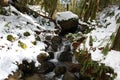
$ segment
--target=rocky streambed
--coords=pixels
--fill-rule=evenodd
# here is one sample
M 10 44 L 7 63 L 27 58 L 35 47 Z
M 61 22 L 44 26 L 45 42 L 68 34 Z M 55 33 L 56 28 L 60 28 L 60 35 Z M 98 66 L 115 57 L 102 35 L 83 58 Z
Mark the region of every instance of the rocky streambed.
M 35 65 L 34 61 L 30 62 L 26 61 L 28 60 L 24 60 L 23 59 L 22 64 L 17 64 L 18 66 L 18 70 L 15 72 L 13 72 L 13 75 L 9 75 L 9 77 L 5 80 L 112 80 L 114 79 L 116 75 L 114 72 L 114 70 L 109 67 L 99 63 L 95 61 L 92 61 L 91 56 L 91 55 L 87 49 L 83 50 L 78 49 L 80 45 L 81 44 L 85 41 L 86 37 L 83 35 L 87 32 L 90 32 L 93 28 L 88 27 L 88 26 L 83 24 L 79 24 L 78 18 L 73 18 L 67 21 L 58 21 L 58 22 L 62 29 L 61 29 L 60 33 L 59 30 L 52 33 L 57 34 L 55 35 L 44 35 L 44 39 L 42 40 L 46 45 L 46 49 L 44 50 L 48 53 L 41 53 L 37 56 L 37 60 L 41 65 L 40 64 L 37 68 Z M 39 31 L 35 31 L 38 36 L 37 38 L 38 42 L 40 39 L 39 34 L 41 34 L 41 32 Z M 46 34 L 46 32 L 42 32 L 44 33 Z

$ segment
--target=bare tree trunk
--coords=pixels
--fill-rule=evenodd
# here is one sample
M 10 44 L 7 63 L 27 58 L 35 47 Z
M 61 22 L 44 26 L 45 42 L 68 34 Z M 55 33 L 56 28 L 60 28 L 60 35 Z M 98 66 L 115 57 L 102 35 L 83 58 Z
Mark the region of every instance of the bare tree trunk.
M 120 51 L 120 25 L 118 29 L 118 30 L 113 43 L 112 48 L 113 50 Z

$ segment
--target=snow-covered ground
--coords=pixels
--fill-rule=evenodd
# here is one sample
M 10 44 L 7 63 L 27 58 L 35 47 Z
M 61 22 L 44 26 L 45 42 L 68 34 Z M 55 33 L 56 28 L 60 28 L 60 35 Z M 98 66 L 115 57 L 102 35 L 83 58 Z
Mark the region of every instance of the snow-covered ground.
M 40 64 L 38 63 L 36 58 L 40 53 L 44 53 L 47 54 L 44 50 L 46 45 L 43 43 L 39 41 L 37 41 L 35 40 L 36 36 L 35 32 L 33 31 L 37 30 L 39 31 L 38 27 L 42 29 L 45 29 L 45 27 L 39 25 L 35 19 L 25 14 L 23 14 L 17 11 L 11 6 L 12 10 L 13 11 L 17 12 L 18 16 L 16 16 L 11 13 L 11 15 L 9 16 L 0 15 L 0 80 L 4 80 L 9 74 L 12 74 L 12 71 L 16 71 L 18 68 L 16 64 L 19 63 L 19 64 L 22 63 L 22 60 L 28 60 L 29 62 L 34 61 L 36 64 L 36 66 Z M 12 35 L 14 38 L 15 39 L 11 41 L 7 40 L 7 36 L 10 35 Z M 20 42 L 21 42 L 25 44 L 27 46 L 24 48 L 22 48 L 19 43 Z M 24 32 L 25 33 L 28 32 L 29 32 L 30 35 L 28 36 L 24 36 Z M 36 41 L 36 45 L 33 44 L 32 42 L 33 42 Z M 40 34 L 39 37 L 44 37 L 44 36 Z
M 90 37 L 91 35 L 93 39 L 93 45 L 92 47 L 97 49 L 95 51 L 91 50 L 90 51 L 91 55 L 93 60 L 98 61 L 102 62 L 100 63 L 105 63 L 105 65 L 112 67 L 117 74 L 117 76 L 115 80 L 120 80 L 120 58 L 119 60 L 120 56 L 120 52 L 119 52 L 112 50 L 107 52 L 109 53 L 105 56 L 99 48 L 104 47 L 108 44 L 111 44 L 108 46 L 111 46 L 112 42 L 110 38 L 113 34 L 115 34 L 117 30 L 120 25 L 116 23 L 116 19 L 120 17 L 120 9 L 119 11 L 117 6 L 112 6 L 111 8 L 107 8 L 102 12 L 99 14 L 99 17 L 102 27 L 98 27 L 94 30 L 88 34 L 87 35 L 87 39 L 85 44 L 86 48 L 90 49 L 89 43 Z M 112 12 L 110 13 L 114 12 L 114 15 L 108 16 L 106 16 L 109 11 L 109 13 Z M 106 27 L 105 27 L 108 23 L 109 25 Z M 106 19 L 106 23 L 105 21 Z
M 39 20 L 43 20 L 41 18 L 35 19 L 31 16 L 29 16 L 25 14 L 23 14 L 13 8 L 11 9 L 16 12 L 18 15 L 16 16 L 12 14 L 9 16 L 0 15 L 0 80 L 2 80 L 8 77 L 9 74 L 12 74 L 12 72 L 17 70 L 18 68 L 16 64 L 19 63 L 21 63 L 24 59 L 29 61 L 34 61 L 36 64 L 36 66 L 40 64 L 37 61 L 36 56 L 40 54 L 40 53 L 44 53 L 47 54 L 44 50 L 46 45 L 44 43 L 35 40 L 36 38 L 36 33 L 33 31 L 37 30 L 40 31 L 38 30 L 52 29 L 50 28 L 54 29 L 53 25 L 51 26 L 43 25 L 42 27 L 39 23 Z M 86 48 L 90 48 L 89 43 L 89 36 L 92 36 L 93 40 L 93 48 L 96 48 L 96 51 L 90 50 L 91 55 L 93 60 L 98 61 L 112 67 L 117 74 L 117 76 L 115 80 L 120 80 L 120 52 L 114 51 L 113 50 L 109 51 L 107 55 L 105 57 L 102 53 L 98 48 L 103 47 L 108 43 L 110 43 L 111 45 L 110 36 L 114 33 L 115 33 L 118 26 L 116 23 L 116 16 L 117 14 L 120 18 L 120 11 L 116 6 L 111 9 L 115 12 L 115 15 L 111 17 L 106 17 L 104 12 L 100 14 L 100 18 L 101 24 L 105 24 L 112 23 L 110 24 L 106 28 L 102 27 L 98 27 L 87 35 Z M 60 16 L 64 16 L 66 20 L 67 19 L 70 17 L 76 17 L 77 19 L 77 16 L 69 14 L 66 18 L 66 13 L 64 13 Z M 7 36 L 9 35 L 11 35 L 15 38 L 11 41 L 7 40 Z M 26 45 L 25 48 L 22 48 L 19 43 L 20 41 Z M 28 32 L 31 34 L 28 36 L 24 36 L 25 31 L 26 32 Z M 41 34 L 40 33 L 39 37 L 44 38 L 45 33 Z M 35 46 L 33 43 L 31 43 L 35 41 L 38 43 Z M 61 18 L 57 17 L 57 19 L 61 20 Z M 105 18 L 108 21 L 104 22 Z M 67 14 L 69 13 L 71 12 L 67 12 Z M 51 34 L 53 35 L 52 32 Z

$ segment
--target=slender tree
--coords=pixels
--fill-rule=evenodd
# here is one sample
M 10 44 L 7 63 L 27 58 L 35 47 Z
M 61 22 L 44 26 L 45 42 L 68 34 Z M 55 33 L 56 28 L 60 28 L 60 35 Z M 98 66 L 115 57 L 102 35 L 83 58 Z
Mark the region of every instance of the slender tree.
M 120 51 L 120 25 L 116 34 L 115 38 L 113 42 L 112 49 L 118 51 Z
M 54 14 L 57 7 L 57 4 L 58 0 L 48 0 L 50 1 L 46 0 L 43 0 L 42 7 L 43 9 L 44 7 L 44 9 L 48 14 L 49 12 L 49 16 L 52 17 L 53 17 L 53 13 Z

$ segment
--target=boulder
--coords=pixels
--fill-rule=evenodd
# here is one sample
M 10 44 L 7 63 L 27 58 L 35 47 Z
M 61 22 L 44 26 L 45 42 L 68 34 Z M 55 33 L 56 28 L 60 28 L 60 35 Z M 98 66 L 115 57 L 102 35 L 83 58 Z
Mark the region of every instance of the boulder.
M 73 54 L 70 52 L 64 51 L 66 52 L 61 52 L 59 58 L 58 56 L 58 61 L 63 62 L 72 62 L 72 58 Z
M 54 70 L 56 76 L 62 75 L 63 74 L 66 72 L 66 67 L 64 66 L 56 66 Z
M 49 55 L 46 53 L 41 53 L 37 56 L 37 60 L 40 64 L 41 63 L 48 60 L 49 59 Z
M 41 64 L 38 68 L 38 70 L 37 68 L 38 73 L 42 74 L 46 74 L 53 71 L 55 67 L 54 63 L 46 61 L 46 62 L 41 63 Z
M 20 71 L 21 70 L 23 72 L 24 76 L 33 74 L 35 71 L 36 70 L 35 63 L 34 61 L 30 62 L 26 61 L 28 60 L 24 60 L 21 62 L 23 63 L 18 65 Z
M 60 35 L 64 35 L 68 33 L 74 33 L 77 29 L 78 25 L 78 21 L 79 19 L 77 15 L 69 11 L 65 11 L 67 12 L 58 12 L 56 18 L 57 23 L 60 25 L 61 29 Z

